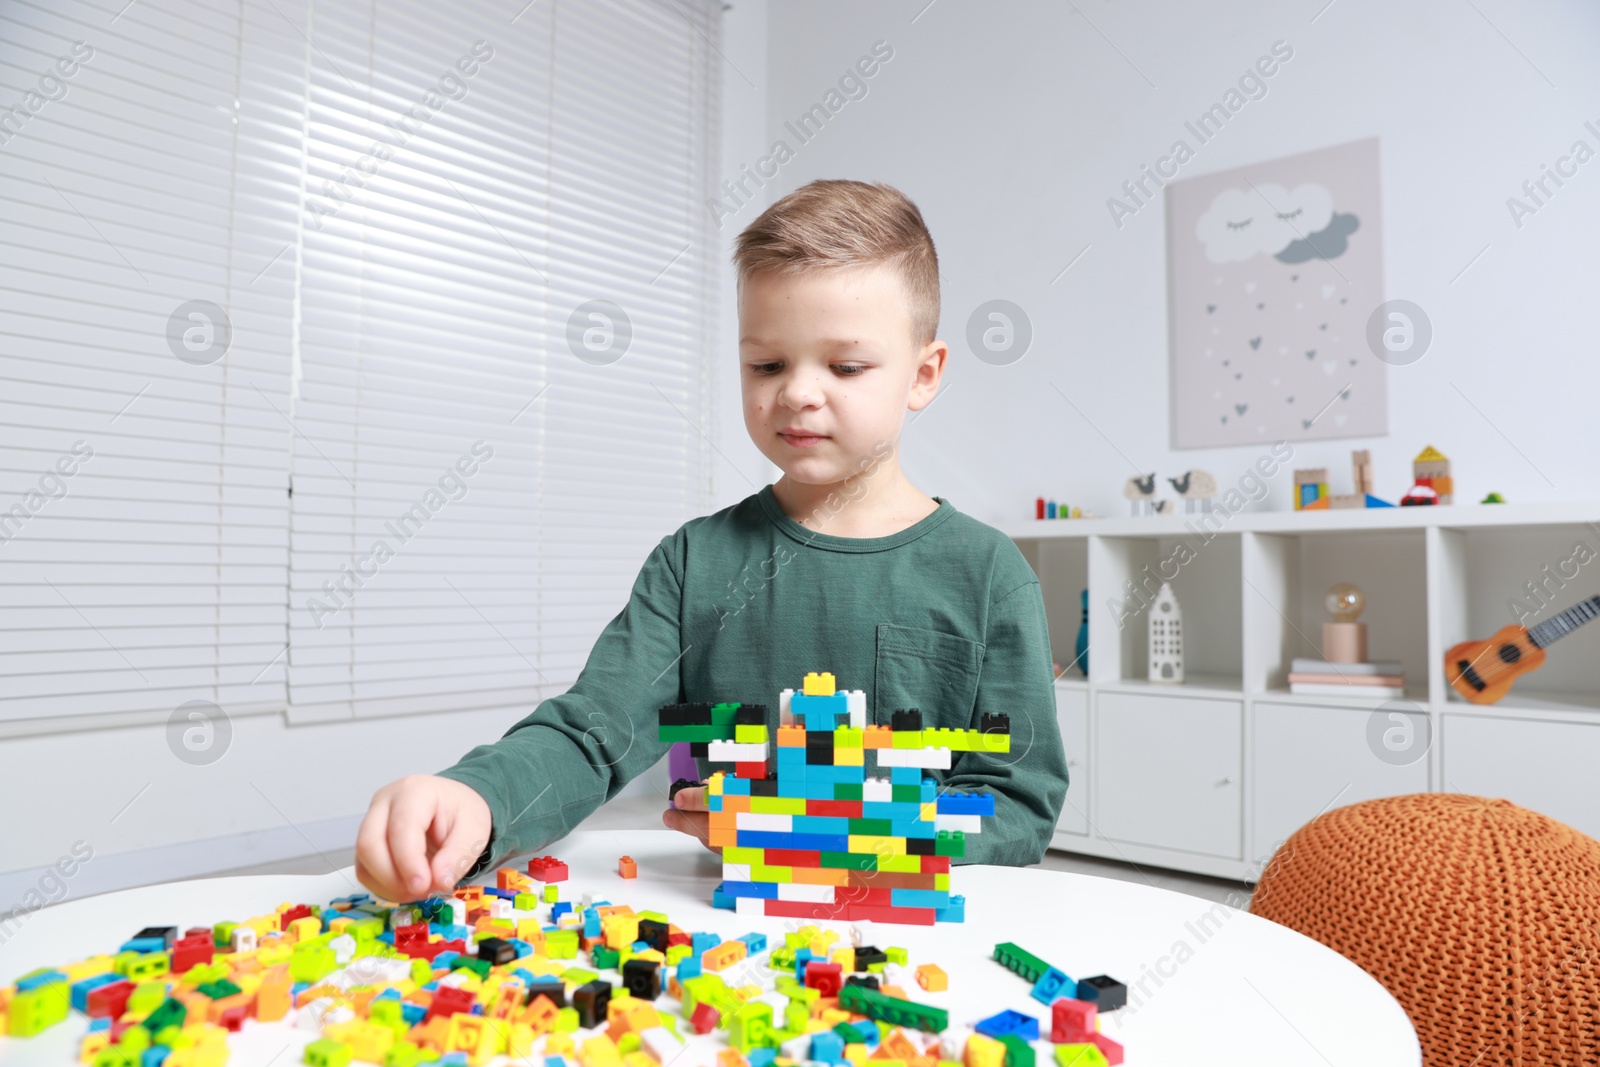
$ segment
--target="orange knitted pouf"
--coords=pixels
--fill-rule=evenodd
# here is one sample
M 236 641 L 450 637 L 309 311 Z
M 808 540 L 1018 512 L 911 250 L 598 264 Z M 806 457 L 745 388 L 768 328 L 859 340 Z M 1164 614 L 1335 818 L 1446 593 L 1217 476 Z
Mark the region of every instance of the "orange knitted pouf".
M 1418 1034 L 1427 1067 L 1486 1067 L 1600 1064 L 1600 842 L 1509 802 L 1448 794 L 1418 794 L 1359 803 L 1329 812 L 1296 831 L 1281 847 L 1257 885 L 1250 912 L 1288 926 L 1332 948 L 1370 973 L 1402 1004 Z

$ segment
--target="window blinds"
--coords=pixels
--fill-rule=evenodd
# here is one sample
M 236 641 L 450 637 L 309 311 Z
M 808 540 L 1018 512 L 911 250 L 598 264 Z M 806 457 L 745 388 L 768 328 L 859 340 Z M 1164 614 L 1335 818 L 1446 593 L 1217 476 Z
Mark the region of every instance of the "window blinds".
M 281 1 L 223 7 L 177 1 L 160 5 L 14 4 L 0 11 L 0 109 L 15 101 L 80 40 L 93 49 L 20 120 L 0 118 L 0 514 L 0 718 L 117 711 L 165 714 L 194 698 L 233 710 L 287 706 L 294 721 L 497 706 L 522 707 L 568 686 L 656 540 L 710 502 L 705 361 L 712 347 L 715 235 L 705 206 L 713 180 L 719 8 L 713 0 L 448 5 Z
M 293 284 L 288 272 L 255 276 L 293 232 L 298 185 L 300 46 L 270 8 L 182 3 L 144 4 L 123 12 L 74 0 L 0 7 L 0 427 L 0 719 L 34 719 L 76 714 L 168 715 L 190 699 L 238 710 L 283 706 L 287 549 L 288 398 Z
M 525 708 L 572 683 L 603 624 L 622 607 L 640 564 L 659 538 L 703 507 L 709 496 L 702 440 L 711 262 L 709 214 L 714 5 L 621 1 L 531 5 L 516 16 L 413 2 L 315 7 L 306 144 L 307 219 L 292 519 L 289 673 L 296 720 L 502 706 Z

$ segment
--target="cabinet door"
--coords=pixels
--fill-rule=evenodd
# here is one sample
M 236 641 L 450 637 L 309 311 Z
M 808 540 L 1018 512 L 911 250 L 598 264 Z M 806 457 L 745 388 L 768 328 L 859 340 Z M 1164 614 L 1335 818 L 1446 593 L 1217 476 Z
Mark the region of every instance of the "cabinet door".
M 1600 803 L 1594 774 L 1600 765 L 1600 724 L 1505 718 L 1447 713 L 1443 715 L 1441 760 L 1446 791 L 1503 799 L 1559 821 L 1587 835 L 1600 838 Z
M 1056 692 L 1057 718 L 1068 765 L 1069 786 L 1057 825 L 1057 831 L 1087 836 L 1089 815 L 1088 750 L 1088 695 L 1085 689 L 1068 689 L 1058 686 Z
M 1250 767 L 1253 790 L 1252 861 L 1264 866 L 1288 836 L 1324 811 L 1365 800 L 1428 791 L 1427 722 L 1412 725 L 1408 736 L 1416 739 L 1412 751 L 1383 746 L 1383 736 L 1409 724 L 1390 722 L 1391 710 L 1257 703 L 1253 709 L 1253 740 Z
M 1238 859 L 1242 858 L 1241 793 L 1242 702 L 1200 699 L 1191 696 L 1100 692 L 1095 697 L 1097 827 L 1103 836 L 1116 840 Z

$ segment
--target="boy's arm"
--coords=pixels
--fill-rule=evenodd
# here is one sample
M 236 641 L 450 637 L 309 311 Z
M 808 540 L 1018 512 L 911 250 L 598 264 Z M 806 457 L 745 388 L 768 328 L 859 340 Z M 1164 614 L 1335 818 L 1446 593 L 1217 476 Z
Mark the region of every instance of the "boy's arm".
M 669 536 L 650 554 L 637 577 L 626 606 L 603 628 L 577 680 L 565 693 L 545 700 L 495 743 L 477 746 L 439 775 L 468 785 L 485 799 L 492 813 L 493 827 L 489 843 L 476 865 L 462 877 L 469 878 L 503 857 L 539 848 L 564 835 L 634 777 L 657 762 L 668 747 L 658 740 L 657 708 L 680 700 L 680 619 L 681 581 L 676 566 L 675 539 Z
M 940 783 L 940 791 L 987 792 L 995 796 L 995 816 L 983 818 L 980 833 L 966 835 L 965 856 L 957 862 L 1024 866 L 1039 862 L 1051 840 L 1067 788 L 1068 774 L 1056 713 L 1047 625 L 1039 583 L 1031 580 L 1004 596 L 991 607 L 976 703 L 976 713 L 1004 713 L 1010 717 L 1011 747 L 1008 753 L 963 752 L 956 756 L 950 772 Z

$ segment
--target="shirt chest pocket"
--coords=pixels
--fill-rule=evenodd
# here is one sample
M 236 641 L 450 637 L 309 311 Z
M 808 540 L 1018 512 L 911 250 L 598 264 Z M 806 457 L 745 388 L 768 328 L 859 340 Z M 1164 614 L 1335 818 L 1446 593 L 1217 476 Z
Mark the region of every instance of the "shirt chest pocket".
M 920 708 L 925 727 L 975 728 L 975 702 L 985 644 L 940 631 L 879 623 L 876 629 L 875 673 L 870 722 L 888 725 L 895 709 Z

